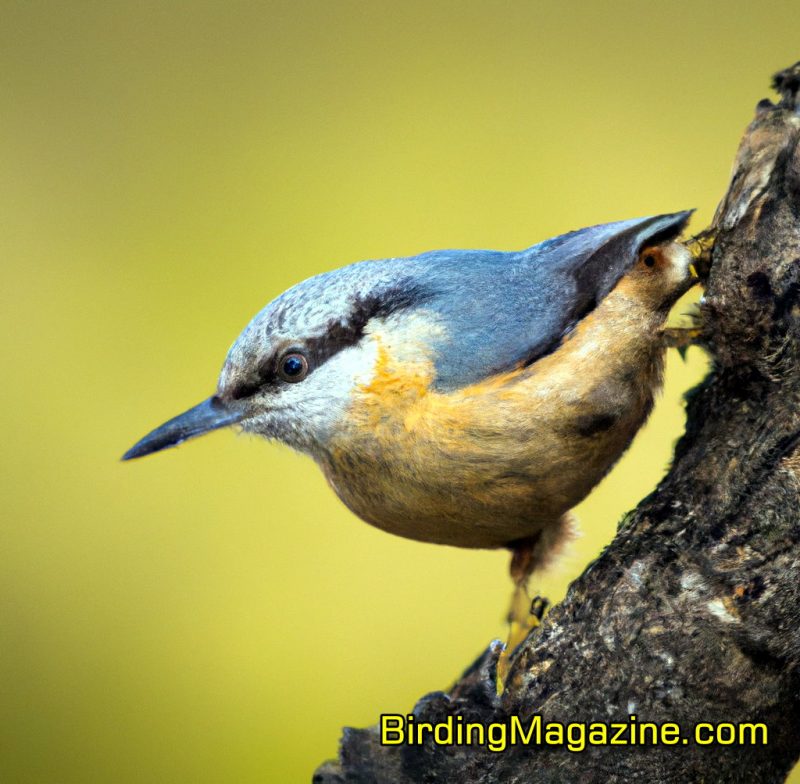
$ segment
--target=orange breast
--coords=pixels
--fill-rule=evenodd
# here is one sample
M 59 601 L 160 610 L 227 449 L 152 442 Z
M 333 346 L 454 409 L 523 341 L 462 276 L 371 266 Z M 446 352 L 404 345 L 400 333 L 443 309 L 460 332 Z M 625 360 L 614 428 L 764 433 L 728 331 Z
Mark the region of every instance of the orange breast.
M 374 377 L 355 394 L 347 423 L 333 440 L 322 467 L 338 495 L 359 516 L 378 527 L 409 538 L 468 547 L 497 547 L 555 524 L 561 516 L 586 496 L 624 451 L 650 410 L 654 390 L 660 382 L 662 355 L 657 332 L 645 313 L 633 313 L 630 307 L 615 308 L 612 293 L 556 351 L 525 368 L 520 367 L 446 394 L 430 389 L 434 368 L 430 356 L 405 362 L 392 353 L 380 332 L 372 337 L 380 343 Z

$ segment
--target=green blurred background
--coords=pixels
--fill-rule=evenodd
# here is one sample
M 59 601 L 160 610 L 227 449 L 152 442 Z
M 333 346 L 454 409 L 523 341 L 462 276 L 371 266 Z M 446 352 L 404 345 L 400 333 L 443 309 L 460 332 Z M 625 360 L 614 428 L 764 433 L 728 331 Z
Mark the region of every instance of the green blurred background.
M 335 754 L 341 726 L 372 724 L 381 711 L 407 711 L 424 692 L 445 687 L 503 628 L 508 589 L 506 553 L 457 551 L 395 539 L 358 521 L 338 503 L 311 462 L 277 446 L 223 432 L 141 462 L 121 464 L 117 458 L 145 431 L 211 393 L 226 349 L 255 311 L 293 282 L 351 261 L 446 247 L 520 248 L 565 230 L 599 222 L 697 206 L 694 229 L 704 227 L 725 187 L 737 141 L 773 71 L 798 59 L 796 3 L 680 3 L 413 2 L 0 3 L 1 166 L 0 215 L 3 443 L 0 452 L 0 782 L 306 782 L 319 762 Z M 611 537 L 618 519 L 659 481 L 683 424 L 682 393 L 703 375 L 704 357 L 693 349 L 686 364 L 671 356 L 666 391 L 651 421 L 617 469 L 578 511 L 584 535 L 535 587 L 554 600 Z

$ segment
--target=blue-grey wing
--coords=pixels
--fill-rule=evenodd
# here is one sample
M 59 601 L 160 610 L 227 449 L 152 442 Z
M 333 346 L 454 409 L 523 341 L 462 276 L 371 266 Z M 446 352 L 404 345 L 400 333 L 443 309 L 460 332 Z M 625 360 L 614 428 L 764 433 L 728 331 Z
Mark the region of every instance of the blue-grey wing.
M 568 331 L 606 296 L 635 261 L 643 246 L 675 238 L 683 230 L 692 212 L 688 211 L 590 227 L 545 241 L 522 252 L 468 251 L 436 251 L 407 260 L 415 284 L 423 294 L 419 306 L 434 311 L 447 331 L 436 346 L 436 388 L 446 392 L 523 364 L 528 364 L 553 350 Z

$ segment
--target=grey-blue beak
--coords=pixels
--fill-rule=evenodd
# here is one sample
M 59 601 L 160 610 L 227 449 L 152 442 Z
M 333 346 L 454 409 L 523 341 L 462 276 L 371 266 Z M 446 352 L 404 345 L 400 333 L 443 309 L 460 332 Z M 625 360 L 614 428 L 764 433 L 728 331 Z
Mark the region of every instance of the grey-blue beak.
M 122 460 L 128 460 L 141 457 L 179 444 L 187 440 L 220 428 L 234 424 L 243 418 L 243 413 L 228 406 L 218 396 L 213 396 L 161 425 L 139 441 L 123 455 Z

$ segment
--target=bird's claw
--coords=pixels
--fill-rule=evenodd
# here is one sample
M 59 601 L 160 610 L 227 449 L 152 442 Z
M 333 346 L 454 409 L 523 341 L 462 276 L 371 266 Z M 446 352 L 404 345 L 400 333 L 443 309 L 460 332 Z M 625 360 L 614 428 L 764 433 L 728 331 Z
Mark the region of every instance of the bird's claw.
M 510 657 L 513 652 L 528 636 L 531 631 L 539 626 L 549 605 L 549 601 L 545 597 L 537 596 L 531 601 L 525 584 L 516 584 L 508 617 L 509 631 L 506 643 L 498 659 L 496 687 L 498 696 L 504 692 L 510 667 Z
M 682 359 L 685 360 L 686 352 L 690 346 L 700 344 L 702 335 L 702 329 L 698 327 L 681 328 L 676 327 L 663 329 L 662 336 L 663 345 L 668 348 L 673 348 L 677 349 Z

